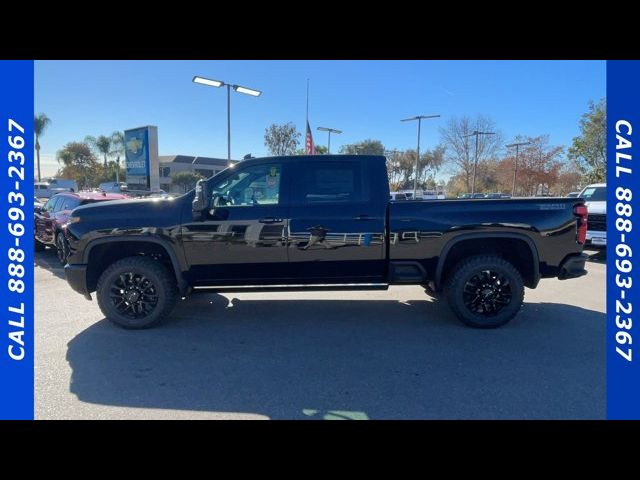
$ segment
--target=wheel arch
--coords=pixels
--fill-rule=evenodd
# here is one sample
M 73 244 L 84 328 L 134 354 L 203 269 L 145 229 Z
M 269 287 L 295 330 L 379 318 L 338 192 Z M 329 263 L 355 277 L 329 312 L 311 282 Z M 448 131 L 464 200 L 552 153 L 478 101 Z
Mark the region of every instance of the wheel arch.
M 504 232 L 482 233 L 478 232 L 459 235 L 449 240 L 442 249 L 436 268 L 434 282 L 437 290 L 442 288 L 443 281 L 450 269 L 462 259 L 476 254 L 495 253 L 510 261 L 520 272 L 527 287 L 535 289 L 540 279 L 540 267 L 538 250 L 533 240 L 528 235 L 511 232 Z M 480 247 L 473 243 L 480 240 L 487 240 Z M 503 251 L 510 246 L 515 246 L 515 249 L 505 252 Z M 524 257 L 518 254 L 526 254 Z
M 115 237 L 98 238 L 88 243 L 83 254 L 83 263 L 87 265 L 87 288 L 89 292 L 95 291 L 98 278 L 107 267 L 115 261 L 130 256 L 142 255 L 159 256 L 161 261 L 174 275 L 180 292 L 186 291 L 187 285 L 182 274 L 183 270 L 181 261 L 171 243 L 165 239 L 149 236 L 119 236 Z

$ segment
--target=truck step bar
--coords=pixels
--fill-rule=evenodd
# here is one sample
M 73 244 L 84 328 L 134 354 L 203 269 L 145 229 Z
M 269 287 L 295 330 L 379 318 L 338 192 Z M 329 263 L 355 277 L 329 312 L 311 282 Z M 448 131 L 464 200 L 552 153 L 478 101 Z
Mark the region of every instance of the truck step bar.
M 370 283 L 368 284 L 319 284 L 271 285 L 258 285 L 254 286 L 250 285 L 232 286 L 199 286 L 193 287 L 192 293 L 231 292 L 235 293 L 242 292 L 272 292 L 300 289 L 307 291 L 324 291 L 367 290 L 388 290 L 389 284 L 383 283 Z

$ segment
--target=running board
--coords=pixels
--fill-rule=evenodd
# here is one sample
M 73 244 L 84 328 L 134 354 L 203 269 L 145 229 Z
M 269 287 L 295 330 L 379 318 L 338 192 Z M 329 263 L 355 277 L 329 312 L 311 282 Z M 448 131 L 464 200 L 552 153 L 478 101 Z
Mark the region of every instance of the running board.
M 198 293 L 217 292 L 221 293 L 228 292 L 236 293 L 243 292 L 271 292 L 296 290 L 311 291 L 319 291 L 372 290 L 388 290 L 389 284 L 297 284 L 295 285 L 260 285 L 254 286 L 250 285 L 234 286 L 199 286 L 193 287 L 192 293 Z

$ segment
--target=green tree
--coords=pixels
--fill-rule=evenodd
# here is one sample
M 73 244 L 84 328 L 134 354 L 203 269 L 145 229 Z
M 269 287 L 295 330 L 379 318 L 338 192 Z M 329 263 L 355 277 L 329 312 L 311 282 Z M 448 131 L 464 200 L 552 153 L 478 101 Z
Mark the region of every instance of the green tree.
M 598 103 L 591 101 L 589 104 L 589 110 L 582 117 L 580 121 L 580 135 L 574 138 L 571 146 L 568 151 L 568 158 L 576 163 L 586 183 L 596 183 L 606 181 L 606 101 L 603 97 Z
M 41 147 L 39 141 L 42 136 L 49 125 L 50 125 L 51 121 L 43 112 L 39 114 L 34 116 L 35 147 L 37 160 L 37 169 L 38 181 L 41 181 L 40 151 Z
M 383 143 L 379 140 L 367 139 L 356 143 L 343 145 L 340 149 L 340 153 L 346 154 L 357 155 L 384 155 L 385 149 Z
M 184 171 L 182 172 L 178 172 L 172 175 L 172 184 L 176 185 L 182 188 L 183 192 L 186 192 L 194 188 L 196 184 L 199 179 L 204 178 L 196 172 L 188 171 Z
M 296 129 L 295 125 L 291 122 L 284 124 L 273 124 L 265 129 L 264 140 L 264 144 L 267 148 L 270 154 L 275 156 L 288 155 L 294 155 L 299 144 L 301 135 Z
M 104 162 L 103 166 L 107 168 L 108 158 L 112 153 L 112 149 L 113 137 L 109 136 L 101 135 L 97 137 L 89 136 L 85 136 L 85 143 L 89 145 L 96 153 L 98 155 L 102 155 Z
M 326 146 L 320 145 L 315 145 L 315 151 L 316 155 L 323 155 L 328 153 L 328 150 Z M 306 150 L 304 149 L 300 149 L 296 150 L 296 155 L 304 155 L 306 154 Z
M 397 151 L 387 152 L 387 170 L 390 186 L 392 191 L 404 189 L 412 189 L 415 172 L 416 150 L 408 150 L 403 152 Z M 435 176 L 439 170 L 444 160 L 444 147 L 436 147 L 435 149 L 422 152 L 418 163 L 417 184 L 419 189 L 430 188 L 435 184 Z
M 62 165 L 56 176 L 77 180 L 79 189 L 85 189 L 97 185 L 103 174 L 104 167 L 100 165 L 90 147 L 86 143 L 80 142 L 68 142 L 62 149 L 57 152 L 57 160 Z

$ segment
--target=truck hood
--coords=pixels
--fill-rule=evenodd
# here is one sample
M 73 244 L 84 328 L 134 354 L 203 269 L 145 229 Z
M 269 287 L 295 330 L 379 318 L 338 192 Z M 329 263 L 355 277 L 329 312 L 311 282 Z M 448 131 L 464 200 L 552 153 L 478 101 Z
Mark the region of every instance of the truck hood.
M 606 201 L 595 201 L 591 202 L 585 202 L 586 207 L 587 205 L 588 213 L 591 214 L 606 214 Z
M 111 228 L 135 226 L 142 227 L 150 225 L 165 226 L 179 223 L 182 209 L 185 202 L 185 196 L 167 199 L 160 198 L 115 200 L 96 203 L 75 208 L 70 216 L 80 218 L 80 224 L 91 224 L 96 228 Z

